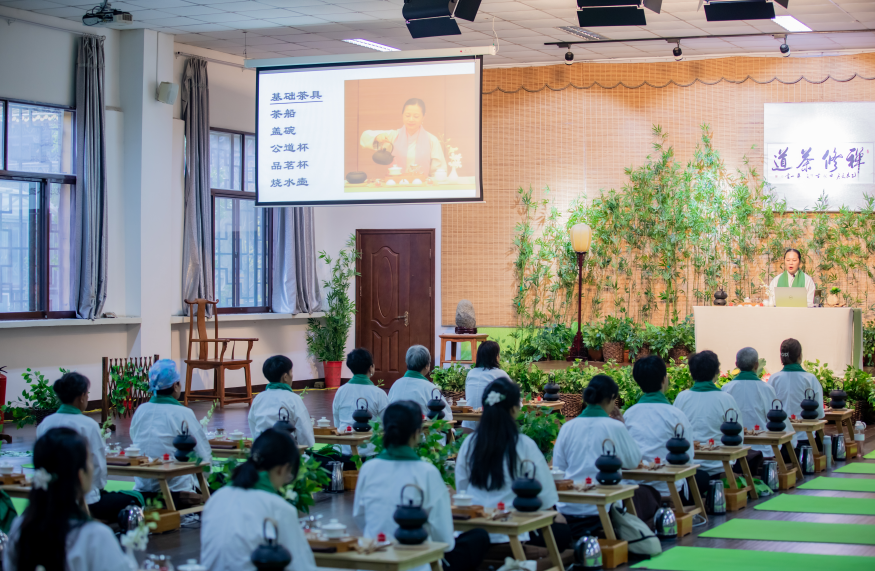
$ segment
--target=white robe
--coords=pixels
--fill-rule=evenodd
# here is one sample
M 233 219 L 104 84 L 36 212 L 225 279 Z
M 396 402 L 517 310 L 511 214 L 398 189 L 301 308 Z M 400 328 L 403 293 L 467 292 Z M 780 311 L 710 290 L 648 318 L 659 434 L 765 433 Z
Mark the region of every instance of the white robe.
M 212 571 L 255 571 L 255 566 L 251 562 L 250 558 L 254 550 L 263 543 L 263 524 L 266 518 L 271 518 L 277 523 L 279 544 L 288 549 L 292 556 L 292 561 L 285 569 L 291 571 L 316 571 L 315 559 L 299 524 L 297 510 L 279 495 L 260 490 L 239 488 L 229 485 L 217 491 L 208 501 L 202 514 L 201 535 L 201 564 Z
M 433 176 L 437 169 L 442 169 L 447 170 L 447 164 L 445 159 L 440 141 L 435 135 L 427 132 L 430 144 L 430 163 L 428 176 Z M 377 136 L 385 135 L 393 145 L 402 130 L 365 130 L 360 137 L 360 146 L 370 149 L 374 149 L 374 142 Z M 407 150 L 406 157 L 408 166 L 416 163 L 417 147 L 416 143 L 418 135 L 408 138 L 409 142 Z
M 367 403 L 367 408 L 373 416 L 372 420 L 379 420 L 389 403 L 388 396 L 382 388 L 376 386 L 346 383 L 336 391 L 332 406 L 334 425 L 338 430 L 343 431 L 354 422 L 352 415 L 357 408 L 356 401 L 360 398 L 364 398 Z M 357 446 L 360 456 L 368 456 L 373 454 L 374 449 L 373 445 L 369 444 L 365 446 Z M 349 445 L 342 445 L 342 454 L 351 454 L 351 449 Z
M 673 406 L 660 403 L 639 403 L 629 408 L 624 414 L 625 423 L 629 432 L 641 451 L 643 460 L 652 463 L 657 456 L 663 464 L 667 464 L 666 457 L 669 453 L 666 447 L 667 442 L 675 435 L 675 425 L 682 424 L 684 437 L 689 441 L 690 447 L 686 452 L 690 458 L 687 464 L 694 463 L 694 453 L 692 441 L 693 430 L 691 422 L 681 410 Z M 664 496 L 669 494 L 668 485 L 664 482 L 633 481 L 633 483 L 650 485 Z M 676 483 L 678 491 L 684 491 L 687 485 L 685 479 Z
M 388 394 L 388 399 L 390 404 L 397 401 L 404 400 L 409 400 L 419 404 L 423 415 L 427 415 L 429 411 L 427 407 L 428 401 L 432 399 L 432 394 L 436 395 L 440 394 L 440 390 L 431 381 L 409 377 L 402 377 L 394 382 Z M 444 410 L 445 415 L 444 420 L 452 420 L 452 411 L 445 397 L 441 394 L 440 399 L 444 401 L 447 405 Z M 437 389 L 437 393 L 433 392 Z
M 37 426 L 36 435 L 37 440 L 52 428 L 65 427 L 75 430 L 87 440 L 92 457 L 94 472 L 91 489 L 87 494 L 85 499 L 87 504 L 94 504 L 100 500 L 100 491 L 106 486 L 107 476 L 105 445 L 100 433 L 100 426 L 95 420 L 83 414 L 65 414 L 55 413 L 47 417 Z
M 193 453 L 207 463 L 211 462 L 211 450 L 207 436 L 193 411 L 185 406 L 179 405 L 145 402 L 139 406 L 134 414 L 130 428 L 130 437 L 134 444 L 148 457 L 162 459 L 164 454 L 169 454 L 172 461 L 176 450 L 171 442 L 180 433 L 183 421 L 187 422 L 189 432 L 197 441 Z M 194 474 L 167 479 L 170 490 L 177 492 L 189 492 L 195 490 L 196 480 Z M 151 493 L 160 492 L 159 480 L 136 477 L 134 486 L 137 491 Z
M 503 502 L 507 509 L 511 508 L 516 495 L 511 488 L 513 482 L 509 472 L 506 459 L 501 459 L 504 473 L 504 484 L 502 488 L 492 491 L 474 487 L 470 482 L 471 467 L 469 463 L 469 456 L 478 435 L 474 434 L 464 440 L 457 458 L 455 469 L 456 490 L 465 492 L 473 497 L 473 505 L 479 505 L 489 508 L 495 508 L 499 502 Z M 538 496 L 542 503 L 542 509 L 549 509 L 558 503 L 558 495 L 548 464 L 534 441 L 526 435 L 520 434 L 516 445 L 517 461 L 517 477 L 521 477 L 523 467 L 527 470 L 526 475 L 530 474 L 531 466 L 527 463 L 522 467 L 523 460 L 531 460 L 534 465 L 534 478 L 540 482 L 542 489 Z M 505 543 L 509 541 L 508 536 L 500 534 L 490 534 L 491 543 Z M 529 539 L 529 534 L 525 533 L 519 537 L 524 542 Z
M 691 442 L 696 439 L 706 446 L 709 439 L 714 439 L 715 443 L 720 445 L 722 434 L 720 427 L 724 421 L 724 414 L 730 409 L 734 409 L 741 420 L 741 412 L 734 398 L 728 393 L 721 391 L 698 392 L 684 389 L 678 396 L 673 405 L 685 413 L 692 426 L 692 432 L 687 439 Z M 700 460 L 696 462 L 701 464 L 701 469 L 712 475 L 723 473 L 723 465 L 721 461 L 711 460 Z
M 494 380 L 501 377 L 507 377 L 507 373 L 499 368 L 492 369 L 478 368 L 471 368 L 466 376 L 465 387 L 465 398 L 469 406 L 471 406 L 476 409 L 482 407 L 483 393 L 486 387 Z M 476 429 L 479 423 L 476 421 L 463 421 L 462 426 L 467 428 Z
M 808 307 L 813 307 L 814 303 L 814 297 L 816 288 L 813 279 L 806 273 L 804 277 L 805 281 L 805 287 L 807 294 L 807 303 Z M 776 289 L 778 286 L 778 281 L 783 273 L 782 273 L 774 277 L 769 286 L 769 296 L 772 306 L 775 306 L 776 302 Z M 788 274 L 789 278 L 788 283 L 792 284 L 794 276 Z
M 819 405 L 817 409 L 817 419 L 822 419 L 826 416 L 823 407 L 824 398 L 822 386 L 816 377 L 812 373 L 801 371 L 779 371 L 770 376 L 768 383 L 774 390 L 777 397 L 782 401 L 783 407 L 789 418 L 794 414 L 801 420 L 802 407 L 801 403 L 805 398 L 805 389 L 811 389 L 814 393 L 813 400 L 817 401 Z M 795 447 L 800 437 L 807 440 L 807 434 L 797 432 L 791 444 Z
M 565 478 L 582 484 L 589 476 L 594 484 L 598 470 L 595 466 L 595 462 L 602 453 L 602 445 L 605 439 L 609 439 L 613 442 L 616 455 L 621 462 L 624 469 L 633 469 L 640 463 L 641 455 L 639 448 L 622 422 L 608 417 L 579 417 L 569 421 L 561 428 L 553 449 L 553 468 L 565 471 Z M 571 503 L 558 503 L 558 509 L 562 514 L 578 517 L 585 517 L 599 514 L 595 505 Z M 610 451 L 610 442 L 605 445 Z
M 123 552 L 114 533 L 108 526 L 96 521 L 90 521 L 71 531 L 66 538 L 66 571 L 125 571 L 130 568 L 129 560 Z M 13 522 L 9 534 L 9 541 L 3 555 L 3 569 L 7 571 L 17 571 L 17 543 L 23 516 L 17 516 Z
M 735 380 L 723 385 L 721 390 L 733 396 L 741 409 L 739 421 L 746 429 L 754 430 L 757 424 L 761 430 L 766 430 L 767 419 L 766 415 L 771 408 L 772 403 L 777 397 L 773 388 L 767 382 L 750 380 Z M 755 445 L 751 449 L 762 451 L 765 458 L 775 457 L 771 446 Z M 792 429 L 787 423 L 787 430 Z
M 280 389 L 270 389 L 260 393 L 254 398 L 248 414 L 248 422 L 253 440 L 266 430 L 273 427 L 278 420 L 280 407 L 285 406 L 290 410 L 290 421 L 295 427 L 295 438 L 298 444 L 310 447 L 315 444 L 313 426 L 309 412 L 301 397 L 292 391 Z

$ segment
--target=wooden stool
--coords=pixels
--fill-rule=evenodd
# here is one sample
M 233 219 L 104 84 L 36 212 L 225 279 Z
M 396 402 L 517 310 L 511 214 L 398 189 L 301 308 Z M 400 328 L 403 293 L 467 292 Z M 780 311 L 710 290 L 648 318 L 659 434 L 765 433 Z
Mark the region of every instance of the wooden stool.
M 797 474 L 799 479 L 803 478 L 801 465 L 791 444 L 795 431 L 779 432 L 769 432 L 767 431 L 755 436 L 744 435 L 744 444 L 757 445 L 764 445 L 772 447 L 779 470 L 779 489 L 783 490 L 787 490 L 796 486 Z M 794 468 L 787 468 L 781 452 L 782 447 L 787 451 L 793 464 Z
M 748 496 L 752 499 L 759 499 L 754 486 L 752 474 L 746 457 L 751 448 L 750 446 L 731 447 L 721 446 L 713 450 L 694 450 L 694 460 L 713 460 L 722 462 L 729 487 L 730 488 L 723 491 L 727 501 L 727 511 L 736 511 L 746 507 Z M 737 483 L 735 475 L 732 469 L 732 461 L 739 461 L 744 475 L 747 481 L 747 486 L 740 488 Z
M 824 420 L 833 421 L 837 425 L 838 433 L 837 437 L 841 437 L 844 429 L 847 433 L 845 440 L 847 457 L 848 461 L 858 453 L 857 445 L 854 439 L 854 423 L 853 418 L 854 414 L 854 410 L 844 409 L 837 410 L 831 409 L 826 409 Z
M 482 529 L 492 534 L 508 535 L 512 553 L 517 561 L 527 561 L 523 547 L 518 536 L 531 531 L 541 530 L 553 567 L 545 571 L 564 571 L 564 565 L 550 526 L 558 515 L 556 511 L 548 510 L 528 513 L 514 512 L 507 521 L 494 521 L 489 518 L 482 517 L 465 520 L 453 520 L 454 531 L 464 532 L 474 529 Z
M 624 563 L 628 562 L 628 541 L 617 539 L 611 520 L 606 508 L 607 505 L 615 502 L 622 501 L 628 512 L 633 515 L 637 515 L 632 499 L 638 485 L 603 486 L 599 485 L 587 491 L 581 491 L 571 490 L 558 492 L 560 502 L 592 505 L 596 506 L 607 539 L 598 541 L 602 550 L 604 568 L 613 569 Z
M 488 340 L 488 334 L 444 334 L 439 336 L 441 343 L 441 350 L 438 362 L 438 367 L 442 367 L 444 362 L 466 364 L 474 364 L 476 359 L 476 355 L 478 344 Z M 457 343 L 464 343 L 469 342 L 471 346 L 471 360 L 456 359 L 456 353 Z M 449 359 L 445 359 L 447 344 L 450 343 L 450 350 L 451 354 Z
M 792 426 L 796 432 L 806 432 L 808 440 L 814 454 L 814 472 L 821 472 L 826 470 L 826 457 L 824 451 L 820 449 L 817 443 L 816 434 L 820 436 L 822 443 L 825 436 L 824 430 L 827 420 L 824 419 L 820 420 L 801 420 L 791 421 Z
M 701 514 L 706 520 L 705 507 L 695 480 L 695 474 L 700 465 L 695 464 L 687 465 L 665 465 L 657 470 L 639 469 L 622 471 L 624 479 L 663 482 L 667 484 L 672 501 L 675 506 L 674 510 L 678 526 L 678 538 L 692 533 L 692 520 L 694 515 Z M 685 480 L 690 489 L 690 493 L 695 507 L 685 508 L 682 503 L 681 498 L 676 486 L 677 481 Z

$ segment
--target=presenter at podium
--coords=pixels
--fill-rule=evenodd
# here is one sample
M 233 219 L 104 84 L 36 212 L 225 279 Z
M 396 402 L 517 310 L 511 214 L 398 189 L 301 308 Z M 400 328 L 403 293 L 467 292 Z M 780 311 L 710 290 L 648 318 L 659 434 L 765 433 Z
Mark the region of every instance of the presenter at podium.
M 801 260 L 801 256 L 798 250 L 792 248 L 785 251 L 784 264 L 785 271 L 774 278 L 769 285 L 769 295 L 772 306 L 782 306 L 781 300 L 777 293 L 778 288 L 805 288 L 807 295 L 807 307 L 814 307 L 815 284 L 812 278 L 800 269 Z

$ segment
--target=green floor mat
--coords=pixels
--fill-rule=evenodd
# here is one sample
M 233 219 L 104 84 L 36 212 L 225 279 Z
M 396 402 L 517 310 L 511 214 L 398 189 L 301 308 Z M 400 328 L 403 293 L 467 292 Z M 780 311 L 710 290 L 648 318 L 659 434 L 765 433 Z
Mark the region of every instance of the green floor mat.
M 104 490 L 107 492 L 113 492 L 130 491 L 134 489 L 134 481 L 111 480 L 107 480 Z
M 782 571 L 786 570 L 799 571 L 871 571 L 873 564 L 873 557 L 811 554 L 693 547 L 675 547 L 654 558 L 632 566 L 634 568 L 652 569 L 666 571 L 737 571 L 741 569 L 748 571 Z
M 819 477 L 798 486 L 798 489 L 813 490 L 847 491 L 856 492 L 870 492 L 875 493 L 875 480 L 871 479 L 857 478 L 841 478 Z
M 804 542 L 809 543 L 830 543 L 875 545 L 875 532 L 870 525 L 852 524 L 829 524 L 793 521 L 734 519 L 701 534 L 700 537 L 751 540 Z
M 18 515 L 22 515 L 24 511 L 29 504 L 29 500 L 25 498 L 11 498 L 14 506 Z
M 813 513 L 851 515 L 875 515 L 875 499 L 861 498 L 812 496 L 808 495 L 796 495 L 782 494 L 770 500 L 755 506 L 756 510 L 802 513 Z
M 846 465 L 834 471 L 838 473 L 863 474 L 871 474 L 875 475 L 875 464 L 869 463 L 855 462 Z
M 875 459 L 875 451 L 873 451 L 865 455 L 864 456 L 865 459 Z

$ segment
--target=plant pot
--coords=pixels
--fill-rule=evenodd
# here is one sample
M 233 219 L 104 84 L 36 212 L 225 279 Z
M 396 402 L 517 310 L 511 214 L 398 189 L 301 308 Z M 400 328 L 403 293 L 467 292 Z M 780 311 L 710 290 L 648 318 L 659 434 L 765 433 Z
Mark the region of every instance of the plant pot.
M 561 409 L 562 415 L 569 419 L 576 418 L 582 411 L 584 407 L 581 393 L 559 393 L 560 400 L 564 403 Z
M 630 362 L 630 351 L 627 349 L 625 349 L 623 353 L 623 362 Z
M 335 388 L 340 387 L 340 378 L 342 363 L 342 361 L 328 361 L 324 362 L 323 361 L 326 386 L 328 388 Z
M 859 400 L 854 403 L 854 414 L 853 418 L 854 422 L 861 421 L 867 424 L 875 423 L 875 410 L 867 400 Z
M 623 342 L 606 342 L 603 346 L 602 351 L 605 362 L 612 361 L 618 362 L 623 362 L 625 346 Z
M 31 408 L 28 412 L 35 417 L 37 426 L 46 418 L 56 412 L 55 410 Z
M 356 490 L 357 481 L 359 474 L 359 470 L 348 470 L 343 472 L 344 489 L 349 490 Z
M 588 348 L 587 353 L 589 357 L 589 360 L 596 361 L 603 361 L 603 352 L 601 348 L 595 349 Z
M 636 361 L 642 358 L 650 356 L 652 352 L 649 345 L 643 345 L 636 355 L 635 358 Z
M 670 349 L 668 355 L 670 360 L 678 361 L 682 357 L 686 358 L 691 354 L 690 350 L 684 347 L 675 347 Z

